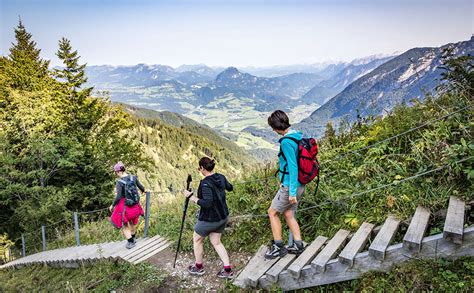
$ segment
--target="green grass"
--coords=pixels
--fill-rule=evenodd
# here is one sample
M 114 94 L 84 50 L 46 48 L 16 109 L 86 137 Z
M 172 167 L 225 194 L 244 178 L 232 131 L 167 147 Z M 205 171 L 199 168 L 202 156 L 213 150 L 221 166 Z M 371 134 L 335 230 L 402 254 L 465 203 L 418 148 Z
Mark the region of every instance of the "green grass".
M 138 292 L 148 290 L 152 290 L 158 288 L 166 277 L 165 273 L 160 271 L 152 265 L 144 263 L 136 265 L 125 263 L 118 263 L 107 261 L 103 261 L 93 264 L 95 265 L 82 266 L 78 269 L 56 268 L 38 265 L 30 266 L 19 269 L 0 270 L 0 292 L 86 292 L 90 291 L 95 292 L 109 292 L 112 290 L 119 292 Z

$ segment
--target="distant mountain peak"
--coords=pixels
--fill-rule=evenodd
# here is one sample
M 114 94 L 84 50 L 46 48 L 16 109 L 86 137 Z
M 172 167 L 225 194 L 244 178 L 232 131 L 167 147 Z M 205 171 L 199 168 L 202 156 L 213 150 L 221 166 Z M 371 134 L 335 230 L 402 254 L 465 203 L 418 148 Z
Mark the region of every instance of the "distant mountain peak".
M 236 80 L 249 79 L 254 79 L 255 77 L 249 74 L 240 72 L 236 67 L 228 67 L 216 77 L 216 82 L 223 82 Z
M 231 77 L 235 78 L 242 74 L 236 67 L 228 67 L 228 68 L 224 70 L 221 74 L 223 74 L 227 76 L 233 76 Z

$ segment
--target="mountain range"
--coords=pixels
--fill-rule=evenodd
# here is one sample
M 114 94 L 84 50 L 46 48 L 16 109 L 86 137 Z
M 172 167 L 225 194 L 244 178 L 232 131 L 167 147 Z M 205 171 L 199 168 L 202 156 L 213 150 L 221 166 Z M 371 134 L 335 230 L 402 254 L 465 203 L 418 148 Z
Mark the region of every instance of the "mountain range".
M 275 136 L 267 126 L 266 119 L 271 112 L 277 109 L 287 111 L 293 124 L 309 135 L 320 136 L 323 132 L 328 121 L 337 123 L 343 119 L 354 120 L 359 112 L 362 115 L 380 115 L 392 109 L 396 104 L 409 101 L 433 90 L 439 82 L 443 51 L 447 48 L 453 48 L 456 55 L 473 54 L 473 39 L 436 48 L 415 48 L 398 55 L 377 55 L 346 62 L 340 62 L 300 65 L 279 66 L 262 68 L 248 67 L 240 68 L 232 67 L 222 68 L 210 67 L 203 64 L 193 65 L 185 65 L 175 68 L 163 65 L 107 66 L 91 66 L 87 68 L 89 83 L 97 90 L 109 91 L 112 100 L 144 108 L 178 113 L 210 127 L 219 134 L 245 148 L 264 153 L 275 148 Z
M 423 99 L 426 94 L 433 93 L 440 81 L 445 50 L 450 49 L 455 56 L 466 55 L 474 55 L 474 36 L 470 40 L 432 48 L 427 47 L 411 49 L 400 55 L 385 62 L 370 72 L 362 76 L 347 86 L 338 94 L 315 111 L 307 118 L 296 126 L 310 135 L 317 136 L 322 134 L 328 121 L 336 123 L 344 119 L 348 121 L 354 121 L 359 113 L 362 117 L 370 115 L 378 116 L 390 111 L 396 105 L 402 103 L 410 104 L 411 100 L 417 98 Z

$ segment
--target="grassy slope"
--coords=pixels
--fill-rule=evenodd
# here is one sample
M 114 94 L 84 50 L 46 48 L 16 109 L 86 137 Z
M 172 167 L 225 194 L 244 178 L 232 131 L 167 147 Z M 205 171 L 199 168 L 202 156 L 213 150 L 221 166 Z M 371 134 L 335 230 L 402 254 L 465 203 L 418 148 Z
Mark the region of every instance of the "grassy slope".
M 53 268 L 46 266 L 36 265 L 13 270 L 0 270 L 0 292 L 36 292 L 40 290 L 43 292 L 83 292 L 89 291 L 100 292 L 109 292 L 112 290 L 119 292 L 138 292 L 146 290 L 152 290 L 158 288 L 166 276 L 165 273 L 161 272 L 154 266 L 147 264 L 132 265 L 127 263 L 116 263 L 108 261 L 104 261 L 90 266 L 84 266 L 76 269 Z
M 217 160 L 218 169 L 232 177 L 241 177 L 244 170 L 257 163 L 249 154 L 232 142 L 222 137 L 211 129 L 183 116 L 169 112 L 158 112 L 129 106 L 125 106 L 127 110 L 135 116 L 135 128 L 132 132 L 140 142 L 145 152 L 152 162 L 149 171 L 138 170 L 137 175 L 149 190 L 159 191 L 167 190 L 171 184 L 176 189 L 182 189 L 184 181 L 189 173 L 197 179 L 197 161 L 204 156 L 210 156 Z
M 421 204 L 430 207 L 434 212 L 446 208 L 449 195 L 457 195 L 466 200 L 473 200 L 472 161 L 457 165 L 453 161 L 474 155 L 472 113 L 471 109 L 394 140 L 343 159 L 324 164 L 321 180 L 321 190 L 316 197 L 311 196 L 311 185 L 301 205 L 302 208 L 318 204 L 317 208 L 298 213 L 304 239 L 312 239 L 317 235 L 331 236 L 337 229 L 344 228 L 355 231 L 364 220 L 380 225 L 389 213 L 398 215 L 405 220 L 412 215 L 417 205 Z M 435 101 L 430 101 L 410 107 L 399 106 L 393 114 L 368 125 L 354 126 L 352 130 L 343 132 L 337 137 L 327 138 L 321 142 L 321 151 L 320 158 L 322 162 L 337 158 L 338 154 L 362 147 L 404 131 L 423 122 L 460 108 L 470 101 L 458 96 L 446 95 Z M 236 190 L 228 195 L 229 206 L 233 215 L 252 214 L 265 214 L 278 184 L 273 177 L 267 182 L 253 182 L 236 186 Z M 267 219 L 263 217 L 233 222 L 230 230 L 222 239 L 231 252 L 241 250 L 252 251 L 261 244 L 270 240 L 270 231 Z M 182 210 L 182 198 L 170 198 L 160 200 L 158 208 L 152 214 L 152 229 L 173 240 L 177 240 Z M 342 201 L 340 199 L 356 192 L 399 180 L 408 176 L 440 166 L 450 162 L 451 168 L 408 182 Z M 355 289 L 363 285 L 368 290 L 386 280 L 403 284 L 405 279 L 396 279 L 390 275 L 373 275 L 360 281 L 348 282 L 341 285 Z M 193 214 L 196 209 L 193 205 L 188 213 L 183 241 L 183 250 L 192 250 L 191 241 L 192 227 L 195 220 Z M 250 173 L 247 179 L 254 180 L 272 175 L 271 168 L 255 173 Z M 91 241 L 100 239 L 107 229 L 111 230 L 104 220 L 102 228 L 90 237 Z M 442 221 L 434 218 L 429 233 L 433 234 L 440 232 Z M 449 286 L 457 284 L 466 274 L 456 273 Z M 408 272 L 412 272 L 419 278 L 423 277 L 423 270 L 418 273 L 408 266 L 406 278 L 410 279 Z M 468 259 L 462 265 L 472 269 L 472 259 Z M 426 278 L 438 273 L 433 270 Z M 336 201 L 332 203 L 325 202 L 328 198 Z M 445 277 L 449 279 L 449 273 L 445 273 Z M 407 227 L 402 225 L 402 231 Z

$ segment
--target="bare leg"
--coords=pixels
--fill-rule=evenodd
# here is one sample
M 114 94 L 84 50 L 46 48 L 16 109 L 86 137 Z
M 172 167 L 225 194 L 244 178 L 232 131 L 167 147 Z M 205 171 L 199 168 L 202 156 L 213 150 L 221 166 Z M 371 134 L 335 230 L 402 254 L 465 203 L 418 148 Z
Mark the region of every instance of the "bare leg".
M 230 263 L 228 254 L 224 246 L 221 241 L 221 233 L 210 233 L 209 238 L 211 243 L 218 254 L 224 266 L 230 266 Z
M 278 212 L 274 209 L 270 207 L 268 210 L 268 214 L 270 221 L 272 231 L 273 239 L 276 240 L 282 240 L 282 230 L 281 221 L 280 221 Z
M 205 238 L 194 232 L 193 237 L 193 245 L 194 249 L 195 261 L 196 263 L 201 264 L 203 263 L 203 243 Z
M 135 235 L 136 234 L 137 226 L 138 225 L 133 225 L 130 221 L 131 234 Z
M 131 237 L 132 231 L 131 224 L 132 223 L 128 222 L 124 224 L 123 229 L 123 233 L 126 239 L 130 239 Z
M 283 213 L 287 224 L 293 235 L 294 240 L 299 241 L 301 241 L 301 235 L 300 228 L 294 216 L 294 211 L 291 209 L 287 210 Z

